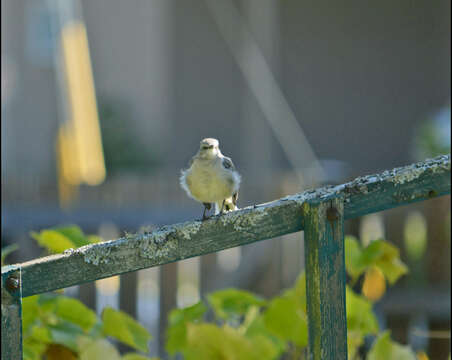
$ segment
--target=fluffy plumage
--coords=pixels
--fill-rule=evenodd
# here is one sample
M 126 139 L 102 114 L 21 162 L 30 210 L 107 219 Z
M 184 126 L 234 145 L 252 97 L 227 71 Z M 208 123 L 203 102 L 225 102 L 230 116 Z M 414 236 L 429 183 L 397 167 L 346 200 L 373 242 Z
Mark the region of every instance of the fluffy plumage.
M 195 200 L 204 204 L 205 208 L 203 218 L 205 218 L 205 210 L 210 208 L 211 204 L 215 203 L 215 214 L 225 211 L 237 209 L 237 204 L 238 192 L 241 178 L 230 158 L 224 156 L 220 151 L 218 140 L 211 138 L 201 140 L 199 152 L 190 160 L 189 168 L 181 171 L 180 183 L 181 187 L 186 191 L 187 195 Z

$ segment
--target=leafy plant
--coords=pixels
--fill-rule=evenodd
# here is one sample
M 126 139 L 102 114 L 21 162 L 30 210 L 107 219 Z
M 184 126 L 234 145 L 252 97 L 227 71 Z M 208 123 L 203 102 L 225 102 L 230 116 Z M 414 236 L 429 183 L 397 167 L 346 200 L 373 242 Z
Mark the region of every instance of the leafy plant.
M 264 299 L 248 291 L 236 289 L 225 289 L 209 294 L 206 300 L 185 308 L 171 310 L 169 316 L 166 349 L 171 356 L 182 355 L 184 359 L 278 359 L 282 357 L 289 359 L 307 358 L 308 326 L 306 307 L 306 279 L 303 271 L 293 286 L 272 299 Z M 100 318 L 78 300 L 54 294 L 46 294 L 23 299 L 23 309 L 24 359 L 41 359 L 43 355 L 48 359 L 78 359 L 87 360 L 103 358 L 129 360 L 144 360 L 149 358 L 137 352 L 121 355 L 106 338 L 110 337 L 141 352 L 147 352 L 151 336 L 147 330 L 125 313 L 109 308 L 104 309 Z M 383 296 L 387 285 L 393 285 L 400 277 L 408 272 L 407 267 L 401 262 L 398 249 L 383 239 L 375 240 L 365 247 L 355 237 L 347 236 L 345 240 L 345 254 L 346 270 L 352 285 L 356 285 L 359 278 L 365 276 L 360 295 L 350 285 L 346 287 L 346 305 L 348 336 L 348 359 L 360 359 L 359 350 L 368 336 L 376 338 L 366 356 L 366 360 L 393 359 L 404 359 L 415 360 L 416 356 L 412 350 L 391 340 L 389 331 L 380 332 L 377 320 L 372 310 L 373 303 Z M 76 226 L 64 226 L 31 234 L 49 252 L 58 252 L 100 241 L 97 237 L 87 236 Z M 214 317 L 212 321 L 204 321 L 205 316 L 210 310 Z
M 140 353 L 148 353 L 148 344 L 151 338 L 150 333 L 140 324 L 126 313 L 108 307 L 104 308 L 100 318 L 90 309 L 76 299 L 52 293 L 24 298 L 22 323 L 23 327 L 23 337 L 24 359 L 33 360 L 45 358 L 49 360 L 64 359 L 96 360 L 103 358 L 111 360 L 149 360 L 150 358 Z M 74 225 L 46 229 L 39 232 L 32 232 L 31 236 L 50 253 L 60 253 L 70 248 L 76 248 L 103 240 L 96 235 L 85 235 L 79 227 Z M 140 352 L 132 352 L 121 356 L 113 344 L 108 341 L 108 336 Z
M 31 232 L 31 237 L 37 241 L 39 245 L 43 247 L 51 253 L 60 253 L 68 249 L 72 248 L 74 249 L 86 245 L 102 241 L 102 239 L 95 235 L 85 235 L 79 227 L 75 225 L 69 225 L 67 226 L 62 226 L 43 230 L 39 232 Z
M 125 313 L 108 307 L 104 309 L 100 318 L 90 309 L 76 299 L 55 294 L 42 294 L 23 299 L 23 318 L 22 322 L 23 330 L 24 359 L 35 360 L 41 359 L 44 355 L 48 360 L 59 359 L 70 359 L 93 360 L 103 358 L 129 360 L 137 359 L 145 360 L 149 358 L 139 353 L 131 353 L 121 356 L 114 346 L 106 338 L 110 337 L 142 352 L 148 352 L 148 343 L 152 336 L 145 328 Z
M 244 290 L 230 289 L 221 290 L 207 295 L 207 303 L 202 301 L 190 307 L 173 310 L 169 315 L 166 349 L 170 355 L 182 354 L 185 359 L 278 359 L 282 357 L 289 359 L 307 358 L 308 330 L 308 322 L 306 308 L 306 281 L 304 271 L 298 278 L 294 286 L 268 301 Z M 366 360 L 393 359 L 406 359 L 415 360 L 416 356 L 411 349 L 391 341 L 389 331 L 380 332 L 377 320 L 372 310 L 373 302 L 379 299 L 385 292 L 386 284 L 392 285 L 409 270 L 400 260 L 398 249 L 383 239 L 377 240 L 363 248 L 356 238 L 347 236 L 345 240 L 346 260 L 346 269 L 352 284 L 356 284 L 359 277 L 364 275 L 362 295 L 357 293 L 347 285 L 346 290 L 346 305 L 348 336 L 348 351 L 349 359 L 358 359 L 360 348 L 368 336 L 377 337 L 367 355 Z M 210 323 L 203 320 L 210 307 L 215 318 Z

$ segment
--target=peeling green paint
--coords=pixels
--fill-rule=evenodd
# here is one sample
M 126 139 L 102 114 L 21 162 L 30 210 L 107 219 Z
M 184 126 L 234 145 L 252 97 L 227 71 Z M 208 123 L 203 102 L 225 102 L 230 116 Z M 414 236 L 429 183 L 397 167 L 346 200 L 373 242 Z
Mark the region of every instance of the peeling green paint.
M 343 200 L 339 198 L 320 203 L 303 204 L 303 213 L 305 220 L 306 289 L 308 318 L 309 340 L 309 359 L 347 359 L 347 337 L 345 303 L 345 269 L 343 231 Z M 329 221 L 326 212 L 334 207 L 336 216 Z

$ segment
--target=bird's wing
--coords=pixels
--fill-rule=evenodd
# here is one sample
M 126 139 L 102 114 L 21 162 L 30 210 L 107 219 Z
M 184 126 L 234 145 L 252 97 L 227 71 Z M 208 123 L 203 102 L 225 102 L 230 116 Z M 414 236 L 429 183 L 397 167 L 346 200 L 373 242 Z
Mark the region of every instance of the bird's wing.
M 235 170 L 235 167 L 232 161 L 229 157 L 223 157 L 222 160 L 222 164 L 225 169 Z

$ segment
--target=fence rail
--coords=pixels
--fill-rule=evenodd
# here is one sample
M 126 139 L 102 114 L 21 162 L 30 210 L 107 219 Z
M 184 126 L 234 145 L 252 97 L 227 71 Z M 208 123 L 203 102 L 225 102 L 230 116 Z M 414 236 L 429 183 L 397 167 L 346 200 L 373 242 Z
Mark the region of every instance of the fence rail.
M 345 276 L 343 242 L 343 222 L 348 219 L 444 195 L 450 193 L 450 155 L 444 155 L 423 162 L 383 172 L 379 174 L 362 177 L 341 185 L 324 187 L 307 191 L 268 203 L 249 207 L 204 221 L 194 221 L 160 227 L 148 233 L 128 235 L 122 238 L 67 251 L 63 254 L 49 256 L 18 264 L 2 267 L 2 299 L 11 299 L 2 309 L 2 328 L 10 326 L 5 319 L 16 319 L 20 314 L 21 298 L 129 272 L 173 262 L 299 231 L 305 230 L 307 289 L 313 296 L 308 298 L 310 349 L 313 358 L 346 358 L 346 328 L 327 326 L 333 322 L 345 322 Z M 21 349 L 20 331 L 2 339 L 2 360 L 8 349 Z M 327 271 L 337 273 L 332 277 L 327 275 Z M 325 261 L 324 268 L 318 262 Z M 318 284 L 323 284 L 321 292 Z M 335 318 L 330 318 L 333 310 Z

